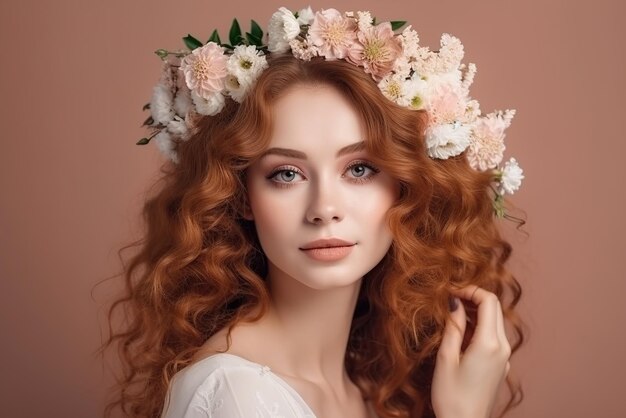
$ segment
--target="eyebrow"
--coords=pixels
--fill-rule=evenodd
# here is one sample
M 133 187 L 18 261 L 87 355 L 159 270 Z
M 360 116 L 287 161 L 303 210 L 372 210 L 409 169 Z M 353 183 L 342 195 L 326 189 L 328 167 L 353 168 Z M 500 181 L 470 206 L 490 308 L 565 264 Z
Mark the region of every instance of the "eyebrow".
M 291 149 L 283 148 L 279 148 L 275 147 L 269 149 L 262 154 L 260 158 L 263 158 L 269 155 L 279 155 L 294 158 L 306 160 L 308 156 L 303 152 Z M 362 141 L 360 141 L 342 148 L 337 152 L 336 157 L 340 157 L 344 155 L 356 152 L 365 149 L 365 143 Z

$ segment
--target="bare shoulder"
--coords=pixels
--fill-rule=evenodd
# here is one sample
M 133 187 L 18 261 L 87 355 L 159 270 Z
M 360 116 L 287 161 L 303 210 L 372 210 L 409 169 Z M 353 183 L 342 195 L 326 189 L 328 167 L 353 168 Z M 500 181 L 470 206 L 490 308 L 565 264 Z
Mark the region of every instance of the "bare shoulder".
M 228 327 L 223 328 L 207 339 L 192 359 L 192 363 L 196 362 L 212 355 L 225 352 L 246 358 L 250 358 L 251 354 L 254 358 L 254 353 L 249 352 L 246 348 L 258 346 L 258 339 L 256 339 L 258 325 L 254 323 L 238 323 L 232 329 L 230 335 L 230 347 L 228 343 Z

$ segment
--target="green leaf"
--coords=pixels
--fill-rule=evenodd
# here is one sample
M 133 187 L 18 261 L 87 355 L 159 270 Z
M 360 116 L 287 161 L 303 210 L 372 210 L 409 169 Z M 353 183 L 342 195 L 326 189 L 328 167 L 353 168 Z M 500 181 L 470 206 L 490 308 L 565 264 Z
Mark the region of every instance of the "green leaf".
M 143 138 L 142 138 L 135 144 L 138 145 L 145 145 L 149 143 L 150 141 L 150 139 L 145 137 Z
M 150 126 L 154 123 L 154 119 L 150 116 L 143 122 L 142 126 Z
M 222 44 L 221 46 L 228 49 L 233 50 L 234 50 L 235 47 L 228 44 Z
M 262 40 L 259 38 L 250 33 L 246 32 L 246 39 L 247 39 L 249 44 L 252 45 L 258 46 L 262 46 Z
M 233 20 L 229 33 L 229 37 L 230 43 L 234 46 L 238 45 L 241 42 L 242 38 L 242 34 L 239 23 L 238 23 L 237 19 L 233 19 Z
M 212 33 L 210 37 L 207 42 L 214 42 L 218 44 L 219 46 L 221 43 L 221 42 L 217 29 L 215 29 Z
M 498 194 L 497 194 L 493 202 L 494 211 L 497 218 L 503 218 L 505 215 L 504 201 L 504 197 L 502 195 Z
M 404 26 L 407 22 L 408 21 L 393 21 L 389 22 L 391 23 L 392 30 L 395 31 L 399 29 Z
M 157 49 L 154 53 L 162 59 L 164 59 L 168 56 L 169 52 L 167 50 L 163 49 Z
M 203 46 L 202 42 L 197 39 L 191 35 L 189 33 L 187 36 L 183 38 L 183 40 L 188 49 L 193 50 L 199 47 Z
M 263 31 L 257 22 L 253 20 L 251 20 L 251 30 L 250 32 L 253 36 L 262 40 L 263 38 Z

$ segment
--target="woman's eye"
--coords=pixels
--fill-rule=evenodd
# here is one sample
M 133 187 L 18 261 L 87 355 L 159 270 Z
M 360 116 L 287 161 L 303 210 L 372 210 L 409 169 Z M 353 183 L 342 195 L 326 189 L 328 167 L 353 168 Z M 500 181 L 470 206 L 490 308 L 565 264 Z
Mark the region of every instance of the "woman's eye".
M 284 183 L 288 183 L 293 182 L 300 173 L 292 169 L 281 169 L 273 172 L 269 177 L 270 180 L 277 182 Z
M 355 163 L 348 167 L 349 175 L 356 180 L 363 180 L 371 178 L 374 175 L 380 171 L 373 166 L 365 163 Z
M 350 168 L 352 174 L 356 177 L 362 177 L 365 173 L 368 168 L 364 165 L 360 164 L 356 165 L 355 165 Z

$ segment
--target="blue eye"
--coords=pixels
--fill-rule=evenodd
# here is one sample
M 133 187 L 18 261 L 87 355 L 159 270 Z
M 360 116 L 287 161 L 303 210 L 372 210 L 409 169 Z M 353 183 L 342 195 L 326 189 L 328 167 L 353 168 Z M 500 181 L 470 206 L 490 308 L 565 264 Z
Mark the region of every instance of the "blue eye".
M 365 165 L 361 164 L 358 164 L 351 167 L 350 168 L 350 169 L 352 173 L 355 177 L 359 177 L 363 176 L 367 168 Z
M 269 180 L 275 185 L 280 186 L 288 186 L 293 183 L 297 180 L 297 176 L 303 177 L 302 173 L 298 170 L 293 167 L 279 167 L 270 174 L 267 178 Z
M 296 176 L 296 172 L 292 170 L 281 170 L 281 171 L 275 174 L 274 177 L 278 177 L 283 181 L 287 182 L 291 182 L 295 177 Z
M 359 183 L 371 180 L 380 170 L 368 163 L 357 161 L 350 165 L 349 166 L 346 171 L 350 171 L 351 176 L 349 177 L 355 182 Z

